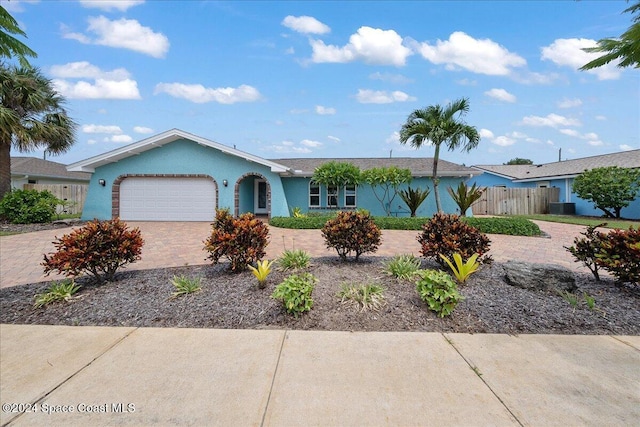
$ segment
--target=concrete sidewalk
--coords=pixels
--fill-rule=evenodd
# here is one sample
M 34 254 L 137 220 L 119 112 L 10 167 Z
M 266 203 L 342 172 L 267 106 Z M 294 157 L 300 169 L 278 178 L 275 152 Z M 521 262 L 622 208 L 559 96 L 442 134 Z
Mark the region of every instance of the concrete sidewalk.
M 640 337 L 524 335 L 520 336 L 423 333 L 363 333 L 271 330 L 219 330 L 0 325 L 0 399 L 2 404 L 1 425 L 96 425 L 345 426 L 401 426 L 566 425 L 621 426 L 637 425 L 640 420 Z

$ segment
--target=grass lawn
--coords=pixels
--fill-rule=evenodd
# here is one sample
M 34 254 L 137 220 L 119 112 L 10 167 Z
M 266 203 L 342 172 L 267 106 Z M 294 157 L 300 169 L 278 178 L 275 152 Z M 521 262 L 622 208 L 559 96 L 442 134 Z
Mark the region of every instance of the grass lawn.
M 582 216 L 562 215 L 537 214 L 535 215 L 530 215 L 512 216 L 510 217 L 523 218 L 531 220 L 535 220 L 564 223 L 588 226 L 595 226 L 603 223 L 607 223 L 606 228 L 629 229 L 630 225 L 636 228 L 640 228 L 640 221 L 612 219 L 607 218 L 589 217 Z

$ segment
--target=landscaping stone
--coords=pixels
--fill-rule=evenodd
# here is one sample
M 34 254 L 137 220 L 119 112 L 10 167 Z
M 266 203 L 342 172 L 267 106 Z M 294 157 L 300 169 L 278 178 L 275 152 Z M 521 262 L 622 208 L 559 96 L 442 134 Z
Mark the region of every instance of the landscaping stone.
M 574 273 L 570 270 L 564 267 L 550 264 L 528 263 L 516 261 L 510 261 L 503 264 L 506 282 L 510 285 L 529 290 L 560 291 L 567 291 L 571 292 L 577 289 Z

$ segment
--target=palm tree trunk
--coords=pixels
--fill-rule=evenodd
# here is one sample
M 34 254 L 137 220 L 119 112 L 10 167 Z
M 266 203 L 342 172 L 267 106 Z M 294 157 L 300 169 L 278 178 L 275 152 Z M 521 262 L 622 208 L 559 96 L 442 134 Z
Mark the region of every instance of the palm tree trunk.
M 4 141 L 3 139 L 0 143 L 0 199 L 2 199 L 6 193 L 8 193 L 11 189 L 11 159 L 10 157 L 11 145 L 10 141 Z
M 439 156 L 440 147 L 441 143 L 434 143 L 435 147 L 435 151 L 433 160 L 433 164 L 432 179 L 434 187 L 434 192 L 436 203 L 437 212 L 439 213 L 442 212 L 440 197 L 438 188 L 439 180 L 437 175 L 437 171 Z

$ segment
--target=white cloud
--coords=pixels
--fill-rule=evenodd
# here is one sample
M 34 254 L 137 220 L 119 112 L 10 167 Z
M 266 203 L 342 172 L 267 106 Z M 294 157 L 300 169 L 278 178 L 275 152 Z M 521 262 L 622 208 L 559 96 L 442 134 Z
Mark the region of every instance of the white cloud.
M 405 84 L 412 83 L 414 80 L 400 74 L 384 73 L 377 72 L 369 75 L 370 80 L 378 80 L 395 84 Z
M 337 137 L 329 135 L 327 138 L 334 142 L 338 143 L 341 142 L 341 139 Z
M 141 99 L 136 81 L 129 79 L 119 81 L 100 79 L 96 79 L 93 84 L 85 81 L 72 82 L 60 79 L 53 79 L 52 82 L 56 91 L 69 99 Z
M 400 135 L 398 131 L 394 131 L 390 136 L 386 138 L 385 142 L 388 143 L 397 143 L 399 144 L 400 139 Z
M 633 150 L 635 148 L 631 146 L 626 144 L 621 144 L 623 145 L 619 145 L 620 150 L 625 151 Z
M 557 102 L 558 109 L 559 108 L 564 108 L 562 109 L 578 107 L 582 105 L 583 104 L 582 100 L 581 100 L 577 98 L 573 99 L 563 98 L 562 100 Z
M 73 62 L 62 65 L 55 65 L 50 68 L 50 72 L 53 77 L 65 79 L 80 78 L 90 78 L 95 79 L 100 78 L 108 80 L 116 80 L 116 81 L 128 79 L 132 76 L 130 74 L 125 68 L 118 68 L 111 71 L 103 71 L 98 67 L 86 61 L 80 61 L 76 62 Z
M 418 48 L 419 53 L 426 59 L 435 64 L 446 64 L 447 70 L 453 70 L 461 68 L 478 74 L 495 75 L 509 75 L 514 67 L 521 67 L 526 65 L 526 60 L 518 55 L 510 52 L 505 48 L 489 39 L 476 39 L 463 32 L 458 31 L 451 34 L 448 40 L 444 41 L 438 40 L 434 46 L 426 42 L 420 44 Z
M 295 146 L 294 142 L 288 141 L 284 141 L 280 144 L 277 144 L 265 147 L 265 151 L 273 152 L 283 154 L 293 153 L 300 154 L 307 154 L 312 152 L 311 148 Z
M 81 5 L 86 8 L 97 8 L 106 11 L 117 10 L 121 11 L 125 11 L 131 7 L 144 3 L 144 0 L 80 0 Z
M 87 31 L 94 34 L 95 38 L 80 33 L 66 32 L 66 27 L 62 27 L 64 33 L 63 37 L 69 39 L 73 39 L 86 44 L 93 44 L 119 48 L 123 48 L 146 54 L 158 58 L 164 58 L 169 48 L 169 40 L 164 34 L 154 32 L 151 28 L 143 26 L 136 20 L 130 20 L 123 18 L 112 21 L 102 15 L 98 17 L 90 17 L 88 20 L 89 24 Z
M 332 115 L 336 114 L 336 109 L 334 108 L 325 107 L 320 105 L 317 105 L 315 108 L 316 113 L 320 115 Z
M 477 81 L 468 79 L 466 78 L 462 78 L 464 79 L 457 80 L 456 83 L 463 86 L 475 86 L 477 85 Z
M 116 134 L 114 135 L 122 134 L 122 131 L 120 127 L 116 125 L 104 125 L 88 124 L 82 126 L 81 129 L 83 133 L 96 134 Z
M 103 139 L 104 142 L 123 143 L 128 143 L 133 142 L 133 138 L 128 135 L 114 135 L 110 137 L 107 137 Z
M 587 141 L 587 144 L 593 146 L 601 146 L 605 144 L 600 140 L 590 140 L 592 141 Z
M 291 29 L 297 32 L 305 34 L 325 34 L 331 31 L 330 27 L 314 18 L 309 16 L 301 16 L 297 17 L 289 15 L 290 16 L 285 17 L 281 24 L 286 27 Z
M 2 6 L 6 10 L 10 12 L 22 12 L 25 10 L 23 6 L 25 4 L 34 4 L 39 2 L 41 0 L 13 0 L 11 1 L 7 1 L 3 2 Z M 21 28 L 24 29 L 24 28 L 21 24 Z
M 509 146 L 515 144 L 516 140 L 507 136 L 500 136 L 496 138 L 491 142 L 499 146 L 504 146 L 502 147 Z
M 542 48 L 542 52 L 541 59 L 551 61 L 557 65 L 569 67 L 576 71 L 585 64 L 599 57 L 601 53 L 590 53 L 582 50 L 583 48 L 596 47 L 597 41 L 590 39 L 583 39 L 572 38 L 570 39 L 557 39 L 550 45 Z M 614 61 L 606 65 L 590 70 L 584 72 L 596 75 L 599 80 L 607 80 L 618 79 L 621 73 L 620 69 L 616 66 L 618 61 Z
M 358 29 L 356 34 L 350 36 L 349 43 L 342 47 L 327 45 L 322 40 L 309 40 L 313 51 L 311 60 L 316 63 L 344 63 L 358 61 L 373 65 L 385 65 L 404 66 L 407 58 L 414 53 L 403 44 L 402 38 L 394 30 L 384 30 L 363 26 Z
M 574 137 L 578 137 L 580 134 L 577 130 L 573 129 L 560 129 L 559 132 L 565 135 L 571 136 Z
M 544 126 L 556 128 L 560 126 L 581 126 L 581 122 L 577 119 L 569 118 L 552 113 L 545 117 L 537 116 L 525 116 L 520 124 L 539 127 Z
M 481 130 L 480 128 L 479 134 L 481 138 L 492 139 L 495 137 L 493 132 L 487 129 L 482 128 Z
M 135 126 L 133 129 L 135 133 L 144 134 L 149 134 L 154 132 L 152 128 L 140 126 Z
M 395 91 L 391 92 L 383 91 L 376 91 L 365 89 L 359 89 L 357 94 L 355 96 L 359 103 L 367 104 L 371 103 L 378 104 L 383 104 L 397 102 L 415 101 L 417 99 L 401 91 Z
M 598 141 L 599 137 L 596 133 L 592 132 L 587 133 L 583 134 L 573 129 L 560 129 L 559 132 L 565 135 L 566 135 L 577 138 L 592 141 Z M 600 144 L 591 144 L 594 145 L 602 145 Z
M 321 147 L 323 144 L 321 142 L 305 139 L 301 141 L 300 144 L 306 147 L 314 148 Z
M 512 103 L 516 102 L 516 96 L 510 93 L 503 89 L 495 88 L 490 90 L 483 93 L 492 98 L 497 99 L 501 101 Z
M 242 85 L 236 88 L 231 87 L 221 88 L 208 88 L 198 84 L 168 83 L 160 83 L 155 86 L 154 94 L 165 93 L 177 98 L 182 98 L 195 103 L 200 103 L 215 102 L 223 104 L 231 104 L 239 102 L 254 102 L 261 99 L 261 95 L 257 89 L 251 86 L 246 85 Z

